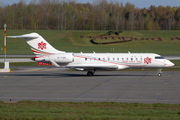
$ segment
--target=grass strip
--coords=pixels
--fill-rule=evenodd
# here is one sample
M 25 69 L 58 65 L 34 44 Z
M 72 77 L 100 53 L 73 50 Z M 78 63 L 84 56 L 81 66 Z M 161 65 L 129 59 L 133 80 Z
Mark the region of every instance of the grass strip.
M 104 102 L 99 102 L 95 103 L 91 102 L 83 102 L 85 103 L 77 102 L 54 102 L 46 101 L 48 102 L 42 101 L 19 101 L 21 102 L 13 103 L 8 103 L 0 102 L 0 119 L 13 119 L 11 120 L 20 119 L 25 119 L 32 120 L 36 119 L 41 120 L 41 119 L 45 120 L 74 119 L 105 119 L 103 120 L 110 119 L 116 119 L 137 120 L 160 120 L 158 119 L 169 120 L 169 119 L 178 120 L 180 117 L 180 104 L 166 104 L 156 103 L 152 104 L 136 103 L 126 103 Z
M 155 53 L 163 55 L 180 55 L 180 46 L 179 48 L 180 41 L 178 40 L 171 40 L 172 37 L 179 37 L 179 30 L 173 31 L 175 30 L 169 31 L 137 31 L 139 30 L 133 31 L 124 31 L 119 35 L 116 36 L 123 37 L 130 37 L 145 38 L 160 37 L 164 40 L 160 41 L 148 40 L 134 40 L 130 42 L 120 43 L 115 44 L 101 45 L 93 44 L 90 42 L 91 38 L 82 38 L 79 36 L 98 36 L 106 34 L 109 31 L 89 31 L 75 30 L 73 31 L 69 30 L 65 31 L 57 30 L 8 30 L 7 35 L 8 36 L 20 35 L 35 32 L 39 33 L 42 37 L 48 41 L 52 46 L 59 50 L 78 53 L 82 51 L 84 53 L 92 53 L 93 50 L 97 53 L 102 53 L 106 52 L 113 53 L 126 53 L 129 51 L 135 53 Z M 7 54 L 32 54 L 32 52 L 28 45 L 24 39 L 16 38 L 18 39 L 7 38 Z M 3 54 L 3 46 L 1 46 L 0 49 L 0 54 Z M 99 40 L 99 42 L 103 42 L 106 41 L 105 39 L 103 40 Z M 0 45 L 4 45 L 3 44 L 3 39 L 1 42 L 0 40 Z M 3 38 L 3 34 L 0 34 L 0 37 Z M 3 30 L 0 30 L 1 33 L 3 33 Z

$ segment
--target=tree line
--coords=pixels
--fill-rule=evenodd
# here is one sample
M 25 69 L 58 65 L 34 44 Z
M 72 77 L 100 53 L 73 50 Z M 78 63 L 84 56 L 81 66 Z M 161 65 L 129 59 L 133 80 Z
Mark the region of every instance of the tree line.
M 180 30 L 180 7 L 175 7 L 165 6 L 167 7 L 160 6 L 156 7 L 152 5 L 147 9 L 145 8 L 138 8 L 134 6 L 136 5 L 127 2 L 124 6 L 122 2 L 113 1 L 109 2 L 106 0 L 95 0 L 92 4 L 88 3 L 84 4 L 76 2 L 71 0 L 67 1 L 51 0 L 39 0 L 37 3 L 36 0 L 32 0 L 30 4 L 26 5 L 25 1 L 21 0 L 20 2 L 12 5 L 0 6 L 0 25 L 3 26 L 6 22 L 8 29 L 12 29 L 41 30 Z

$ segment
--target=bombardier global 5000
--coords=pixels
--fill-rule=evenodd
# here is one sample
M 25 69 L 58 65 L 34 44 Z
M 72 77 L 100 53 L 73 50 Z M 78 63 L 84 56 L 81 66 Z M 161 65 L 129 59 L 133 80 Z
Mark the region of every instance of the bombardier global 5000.
M 141 69 L 148 68 L 157 68 L 158 70 L 157 76 L 161 76 L 161 73 L 162 75 L 161 69 L 165 67 L 171 67 L 175 65 L 170 61 L 157 54 L 151 53 L 129 53 L 131 52 L 125 53 L 74 53 L 69 53 L 64 51 L 60 51 L 56 49 L 47 42 L 43 37 L 36 33 L 29 33 L 31 34 L 26 34 L 18 36 L 7 36 L 10 38 L 23 38 L 25 39 L 36 56 L 37 57 L 30 58 L 33 60 L 38 62 L 49 63 L 57 67 L 67 68 L 71 68 L 77 70 L 87 71 L 87 75 L 90 76 L 94 75 L 95 71 L 102 70 L 120 70 L 130 68 L 143 68 Z

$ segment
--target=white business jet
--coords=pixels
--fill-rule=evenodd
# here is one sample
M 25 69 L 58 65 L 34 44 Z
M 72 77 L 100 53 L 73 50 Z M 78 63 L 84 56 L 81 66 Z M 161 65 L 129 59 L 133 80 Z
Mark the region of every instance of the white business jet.
M 36 33 L 32 33 L 30 34 L 26 34 L 18 36 L 8 36 L 6 37 L 13 38 L 23 38 L 25 39 L 36 56 L 37 57 L 30 58 L 33 60 L 38 62 L 49 63 L 57 67 L 67 68 L 71 68 L 77 70 L 87 71 L 87 75 L 89 76 L 93 76 L 95 72 L 95 71 L 102 70 L 120 70 L 130 68 L 143 68 L 141 69 L 148 68 L 157 68 L 158 70 L 157 75 L 160 76 L 162 75 L 161 69 L 165 67 L 171 67 L 175 65 L 173 63 L 157 54 L 151 53 L 129 53 L 131 52 L 125 53 L 94 53 L 96 52 L 90 53 L 68 53 L 64 51 L 60 51 L 51 46 L 43 37 Z

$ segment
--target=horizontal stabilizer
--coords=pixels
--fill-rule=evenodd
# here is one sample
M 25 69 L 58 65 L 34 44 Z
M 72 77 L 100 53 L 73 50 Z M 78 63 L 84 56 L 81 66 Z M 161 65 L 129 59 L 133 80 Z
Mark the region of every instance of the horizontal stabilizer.
M 15 36 L 6 36 L 9 38 L 19 38 L 30 39 L 34 39 L 39 37 L 39 34 L 35 33 L 30 33 L 32 34 L 27 34 Z
M 18 38 L 31 39 L 38 38 L 38 36 L 7 36 L 7 38 Z

